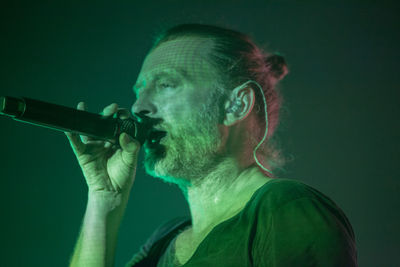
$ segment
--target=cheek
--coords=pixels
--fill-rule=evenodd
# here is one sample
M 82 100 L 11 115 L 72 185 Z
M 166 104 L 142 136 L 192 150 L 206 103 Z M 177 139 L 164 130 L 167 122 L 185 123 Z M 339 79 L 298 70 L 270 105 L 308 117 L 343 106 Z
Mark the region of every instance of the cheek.
M 189 118 L 193 118 L 194 116 L 200 112 L 203 102 L 198 99 L 199 98 L 183 96 L 183 95 L 178 96 L 174 95 L 176 96 L 165 97 L 159 100 L 157 104 L 158 108 L 159 114 L 166 122 L 180 122 L 184 121 Z

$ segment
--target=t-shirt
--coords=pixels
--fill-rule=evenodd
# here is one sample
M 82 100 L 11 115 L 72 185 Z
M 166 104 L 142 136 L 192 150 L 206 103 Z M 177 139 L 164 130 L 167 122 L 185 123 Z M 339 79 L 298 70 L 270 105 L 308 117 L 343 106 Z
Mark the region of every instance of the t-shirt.
M 190 218 L 176 218 L 160 226 L 126 266 L 167 267 L 181 266 L 188 267 L 221 267 L 225 266 L 234 267 L 255 266 L 272 267 L 283 266 L 348 267 L 357 266 L 357 253 L 354 233 L 351 225 L 344 213 L 331 199 L 315 189 L 299 181 L 288 179 L 275 178 L 266 183 L 255 192 L 242 210 L 234 216 L 215 226 L 201 242 L 192 256 L 184 265 L 179 265 L 174 253 L 175 238 L 182 230 L 191 225 Z

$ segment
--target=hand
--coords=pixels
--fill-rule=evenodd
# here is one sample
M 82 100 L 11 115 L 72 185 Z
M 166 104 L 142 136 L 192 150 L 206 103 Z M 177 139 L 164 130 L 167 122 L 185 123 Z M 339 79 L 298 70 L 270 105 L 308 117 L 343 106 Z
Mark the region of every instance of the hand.
M 68 132 L 65 132 L 68 138 L 80 165 L 89 188 L 89 192 L 109 192 L 118 194 L 126 191 L 128 195 L 134 181 L 140 145 L 138 141 L 134 139 L 124 132 L 119 137 L 119 142 L 121 147 L 117 147 L 109 142 L 105 141 L 96 140 L 92 138 Z M 130 116 L 129 111 L 125 109 L 118 109 L 118 105 L 114 103 L 103 109 L 102 115 L 107 116 L 117 116 L 122 119 L 126 119 Z M 79 102 L 77 109 L 82 110 L 86 110 L 84 102 Z

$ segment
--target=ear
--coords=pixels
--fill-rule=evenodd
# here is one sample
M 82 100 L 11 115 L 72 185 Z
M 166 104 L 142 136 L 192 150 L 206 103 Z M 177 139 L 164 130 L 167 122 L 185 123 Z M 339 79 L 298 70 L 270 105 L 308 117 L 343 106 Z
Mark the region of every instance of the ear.
M 255 98 L 254 90 L 251 86 L 247 86 L 243 88 L 238 87 L 234 89 L 231 93 L 229 100 L 225 103 L 225 112 L 224 125 L 231 126 L 241 121 L 247 117 L 251 112 L 254 106 Z

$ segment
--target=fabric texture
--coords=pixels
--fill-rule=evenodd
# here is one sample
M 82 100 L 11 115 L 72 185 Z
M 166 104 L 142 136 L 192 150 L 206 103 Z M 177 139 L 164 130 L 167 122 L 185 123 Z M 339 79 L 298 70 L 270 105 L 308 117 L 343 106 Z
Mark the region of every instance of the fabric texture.
M 174 250 L 175 238 L 182 230 L 191 225 L 190 218 L 177 218 L 166 223 L 159 227 L 126 266 L 171 267 L 228 266 L 232 267 L 259 266 L 267 267 L 290 266 L 313 266 L 317 267 L 344 266 L 348 267 L 357 266 L 357 253 L 354 233 L 351 225 L 344 213 L 331 199 L 315 189 L 299 181 L 288 179 L 277 178 L 268 182 L 256 191 L 246 205 L 238 214 L 214 227 L 199 245 L 191 258 L 185 264 L 180 265 L 175 257 Z

